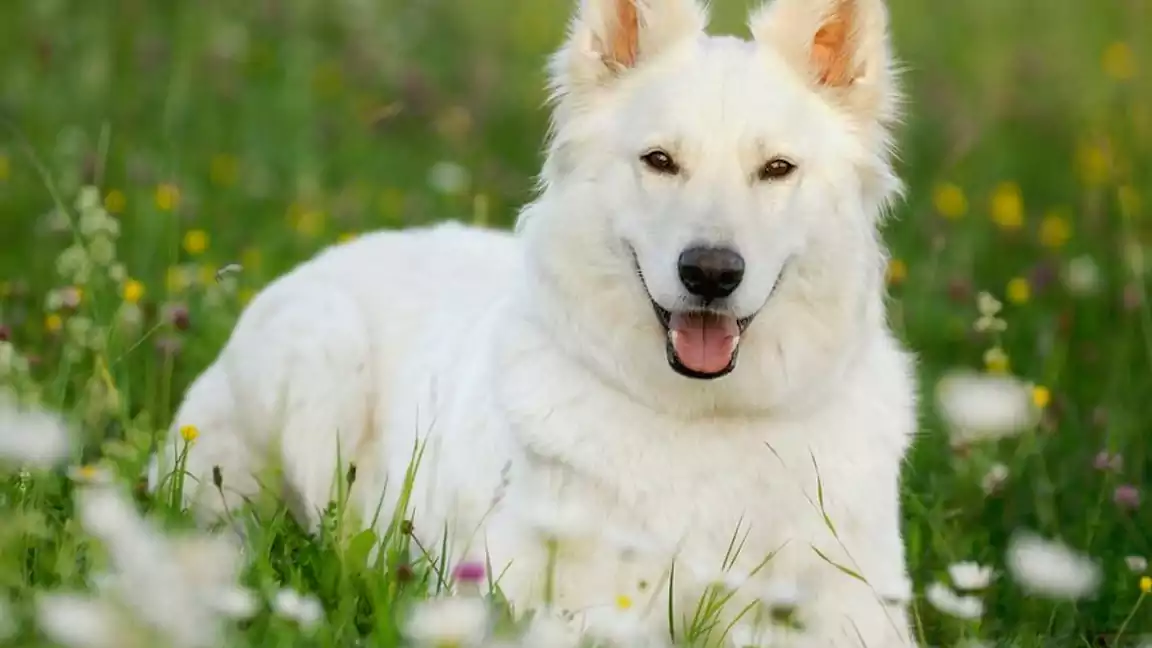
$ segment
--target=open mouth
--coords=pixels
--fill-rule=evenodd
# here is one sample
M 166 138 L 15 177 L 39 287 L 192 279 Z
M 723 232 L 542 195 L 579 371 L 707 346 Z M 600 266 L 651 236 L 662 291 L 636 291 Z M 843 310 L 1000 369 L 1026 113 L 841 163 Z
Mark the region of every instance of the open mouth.
M 625 243 L 632 255 L 634 270 L 665 333 L 666 339 L 666 354 L 669 365 L 679 374 L 693 379 L 710 380 L 722 377 L 732 372 L 736 365 L 741 337 L 760 309 L 743 319 L 719 309 L 697 308 L 674 312 L 664 308 L 651 297 L 634 248 Z M 774 295 L 786 268 L 782 268 L 773 285 L 765 302 Z
M 681 375 L 691 378 L 708 380 L 718 378 L 728 374 L 735 368 L 741 336 L 754 316 L 739 319 L 727 313 L 704 309 L 673 312 L 663 308 L 650 298 L 651 303 L 666 333 L 666 354 L 670 366 Z

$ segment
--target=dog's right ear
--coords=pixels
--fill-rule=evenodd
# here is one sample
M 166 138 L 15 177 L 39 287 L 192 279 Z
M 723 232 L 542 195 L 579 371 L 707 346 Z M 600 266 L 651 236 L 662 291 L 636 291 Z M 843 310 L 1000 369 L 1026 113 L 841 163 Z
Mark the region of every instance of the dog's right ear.
M 567 42 L 552 59 L 550 68 L 554 90 L 560 96 L 604 85 L 617 76 L 653 58 L 666 48 L 703 32 L 707 25 L 707 11 L 697 0 L 578 0 L 579 8 L 569 27 Z

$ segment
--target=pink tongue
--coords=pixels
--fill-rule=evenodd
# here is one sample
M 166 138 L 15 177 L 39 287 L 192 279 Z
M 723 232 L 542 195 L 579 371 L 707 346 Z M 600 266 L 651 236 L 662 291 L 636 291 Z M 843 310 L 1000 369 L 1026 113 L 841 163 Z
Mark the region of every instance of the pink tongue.
M 725 369 L 732 361 L 736 346 L 736 339 L 739 334 L 737 322 L 733 317 L 709 313 L 673 313 L 668 326 L 672 332 L 673 348 L 679 361 L 687 368 L 696 372 L 707 374 L 717 373 Z

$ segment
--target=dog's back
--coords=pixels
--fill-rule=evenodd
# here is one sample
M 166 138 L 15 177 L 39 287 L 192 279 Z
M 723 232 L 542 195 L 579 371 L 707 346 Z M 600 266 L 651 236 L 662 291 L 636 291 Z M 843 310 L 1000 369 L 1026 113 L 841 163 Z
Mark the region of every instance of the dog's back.
M 213 519 L 274 484 L 260 484 L 259 477 L 272 467 L 283 469 L 288 498 L 300 520 L 314 524 L 333 493 L 333 480 L 344 471 L 337 465 L 336 456 L 367 458 L 386 411 L 393 381 L 404 379 L 394 369 L 407 364 L 414 349 L 441 330 L 465 326 L 504 294 L 521 261 L 516 242 L 510 234 L 494 230 L 476 230 L 449 223 L 431 228 L 372 234 L 327 250 L 265 287 L 246 308 L 218 359 L 191 384 L 177 412 L 166 445 L 148 471 L 151 489 L 171 478 L 177 461 L 183 461 L 184 498 L 204 519 Z M 280 453 L 282 445 L 295 449 L 291 454 Z M 184 438 L 194 428 L 195 440 Z M 223 484 L 214 485 L 214 471 Z

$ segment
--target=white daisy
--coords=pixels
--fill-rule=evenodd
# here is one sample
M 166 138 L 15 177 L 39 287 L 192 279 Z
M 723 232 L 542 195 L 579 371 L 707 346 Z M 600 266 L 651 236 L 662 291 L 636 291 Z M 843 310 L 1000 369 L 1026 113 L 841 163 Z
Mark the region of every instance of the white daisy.
M 941 612 L 953 617 L 966 620 L 974 620 L 982 617 L 984 610 L 982 601 L 974 596 L 958 595 L 945 585 L 937 582 L 929 586 L 925 592 L 926 598 L 931 605 Z
M 1010 472 L 1008 467 L 1002 463 L 995 463 L 989 469 L 982 479 L 981 484 L 983 491 L 987 494 L 991 494 L 1000 490 L 1009 477 Z
M 312 629 L 320 623 L 323 617 L 323 607 L 315 596 L 300 593 L 292 589 L 286 588 L 280 590 L 273 599 L 272 606 L 275 613 L 281 617 L 296 622 L 302 629 Z
M 113 570 L 104 577 L 103 589 L 118 599 L 143 623 L 163 633 L 173 645 L 193 648 L 216 645 L 222 629 L 217 613 L 205 603 L 205 595 L 184 568 L 179 554 L 154 525 L 140 517 L 127 497 L 116 488 L 108 486 L 92 486 L 81 489 L 76 496 L 77 517 L 87 531 L 101 540 L 111 557 Z
M 0 392 L 0 460 L 7 459 L 30 467 L 50 468 L 65 460 L 71 451 L 70 437 L 66 424 L 58 415 L 43 410 L 17 407 L 10 397 Z
M 1099 267 L 1091 256 L 1083 255 L 1073 259 L 1068 263 L 1064 275 L 1064 281 L 1070 293 L 1075 296 L 1088 296 L 1096 293 L 1100 287 L 1101 279 Z
M 107 602 L 77 594 L 54 594 L 40 597 L 36 604 L 36 617 L 40 630 L 53 642 L 73 648 L 119 648 L 123 643 L 126 629 L 116 610 Z
M 974 562 L 966 561 L 952 564 L 947 568 L 954 586 L 961 591 L 972 591 L 985 589 L 990 583 L 993 577 L 993 569 L 989 566 L 983 566 Z
M 448 161 L 442 161 L 434 165 L 430 170 L 428 176 L 429 185 L 438 192 L 445 194 L 458 194 L 466 190 L 470 182 L 470 175 L 467 169 L 457 163 Z
M 259 602 L 255 594 L 247 588 L 231 586 L 216 591 L 211 597 L 209 603 L 216 611 L 228 618 L 235 620 L 246 620 L 254 617 L 259 608 Z
M 586 610 L 584 614 L 584 631 L 587 638 L 600 642 L 612 648 L 665 648 L 668 644 L 663 634 L 657 634 L 646 624 L 638 611 L 633 606 L 623 607 L 616 605 Z
M 1031 532 L 1018 532 L 1010 539 L 1007 551 L 1007 566 L 1013 577 L 1026 592 L 1047 598 L 1066 599 L 1077 599 L 1087 597 L 1096 591 L 1101 581 L 1100 567 L 1092 560 L 1077 553 L 1062 543 L 1043 539 Z
M 491 631 L 492 619 L 488 606 L 480 599 L 473 597 L 440 597 L 417 603 L 409 615 L 404 630 L 407 637 L 418 646 L 441 646 L 448 645 L 466 648 L 481 645 Z
M 1135 573 L 1144 573 L 1148 568 L 1148 562 L 1146 558 L 1136 555 L 1135 555 L 1125 557 L 1125 562 L 1129 570 Z
M 936 397 L 938 409 L 948 427 L 954 444 L 961 445 L 978 441 L 995 439 L 1016 434 L 1035 424 L 1038 419 L 1038 412 L 1033 403 L 1031 391 L 1027 384 L 1011 376 L 1003 376 L 957 371 L 946 376 L 937 384 Z

